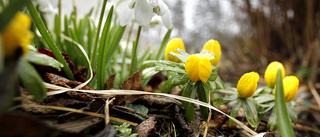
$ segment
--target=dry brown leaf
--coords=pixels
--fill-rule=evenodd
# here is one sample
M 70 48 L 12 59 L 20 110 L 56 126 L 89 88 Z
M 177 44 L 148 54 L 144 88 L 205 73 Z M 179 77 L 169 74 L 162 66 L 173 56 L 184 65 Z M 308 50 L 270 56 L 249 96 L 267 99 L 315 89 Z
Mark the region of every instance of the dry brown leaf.
M 137 133 L 139 133 L 139 137 L 147 137 L 152 130 L 155 129 L 155 126 L 157 122 L 156 119 L 156 117 L 151 117 L 149 118 L 138 125 L 136 128 Z

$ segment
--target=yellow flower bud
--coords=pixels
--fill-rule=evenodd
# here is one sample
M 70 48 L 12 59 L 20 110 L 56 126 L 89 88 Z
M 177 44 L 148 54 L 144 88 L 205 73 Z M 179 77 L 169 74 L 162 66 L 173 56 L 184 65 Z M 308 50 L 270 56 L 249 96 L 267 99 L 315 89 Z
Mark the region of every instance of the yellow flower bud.
M 178 48 L 185 51 L 185 49 L 183 41 L 181 38 L 175 38 L 171 40 L 170 40 L 167 45 L 165 49 L 165 59 L 169 61 L 178 62 L 176 63 L 182 62 L 179 59 L 171 55 L 169 55 L 167 54 L 171 51 L 175 53 L 180 54 L 176 49 L 177 48 Z
M 221 48 L 219 42 L 215 40 L 212 39 L 208 41 L 204 46 L 202 50 L 207 50 L 213 52 L 215 55 L 215 59 L 211 60 L 211 63 L 215 66 L 217 66 L 218 62 L 219 63 L 221 55 Z
M 191 81 L 195 83 L 200 80 L 204 83 L 206 83 L 209 78 L 210 77 L 212 72 L 212 68 L 210 60 L 211 59 L 207 59 L 213 56 L 210 54 L 193 54 L 188 57 L 185 63 L 185 68 L 187 75 Z
M 259 79 L 259 74 L 255 72 L 249 72 L 251 73 L 247 73 L 242 76 L 238 82 L 237 88 L 238 96 L 242 98 L 247 98 L 251 97 L 254 93 L 257 87 L 257 83 Z
M 282 63 L 275 61 L 273 62 L 271 62 L 268 66 L 265 72 L 264 79 L 265 77 L 265 82 L 270 88 L 274 88 L 275 84 L 276 84 L 276 80 L 277 72 L 279 66 L 281 67 L 282 77 L 283 79 L 285 76 L 285 70 L 282 64 Z
M 31 21 L 29 17 L 25 14 L 21 12 L 18 12 L 8 25 L 5 28 L 1 33 L 2 42 L 3 46 L 4 56 L 7 56 L 13 54 L 15 50 L 19 47 L 23 48 L 22 49 L 23 55 L 29 50 L 28 47 L 29 43 L 30 44 L 33 37 L 33 33 L 29 30 L 31 25 Z
M 295 96 L 297 92 L 299 85 L 299 79 L 295 76 L 286 76 L 283 80 L 284 95 L 286 100 L 286 102 L 288 102 L 292 100 Z M 274 95 L 276 92 L 276 85 L 274 89 Z

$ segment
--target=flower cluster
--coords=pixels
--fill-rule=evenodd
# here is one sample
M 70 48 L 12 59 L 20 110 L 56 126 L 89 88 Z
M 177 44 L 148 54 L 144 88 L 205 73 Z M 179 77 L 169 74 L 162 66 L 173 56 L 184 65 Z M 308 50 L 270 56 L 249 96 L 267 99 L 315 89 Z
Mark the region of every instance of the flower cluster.
M 274 91 L 276 91 L 275 88 L 277 72 L 278 68 L 281 68 L 282 75 L 284 88 L 284 94 L 287 102 L 291 101 L 294 97 L 297 92 L 299 84 L 299 79 L 295 76 L 286 76 L 285 78 L 285 70 L 281 62 L 274 61 L 269 64 L 265 72 L 264 76 L 266 85 L 271 88 L 274 88 Z M 257 83 L 259 79 L 259 75 L 258 74 L 254 72 L 250 72 L 243 75 L 240 79 L 238 83 L 237 89 L 239 97 L 243 98 L 247 98 L 252 96 L 256 90 L 257 86 Z
M 19 48 L 23 49 L 22 50 L 22 55 L 26 55 L 25 54 L 28 50 L 28 45 L 30 44 L 33 37 L 33 33 L 29 30 L 31 25 L 31 21 L 29 17 L 25 14 L 21 12 L 18 12 L 11 21 L 5 28 L 1 33 L 1 34 L 3 49 L 4 56 L 7 56 L 12 54 Z
M 195 83 L 200 80 L 204 83 L 206 83 L 210 77 L 212 72 L 212 65 L 215 66 L 219 63 L 221 55 L 221 48 L 219 42 L 211 39 L 204 46 L 201 53 L 199 53 L 188 56 L 185 62 L 185 70 L 190 80 Z M 175 39 L 170 40 L 167 45 L 165 51 L 165 56 L 166 60 L 176 62 L 178 63 L 182 61 L 181 60 L 169 54 L 170 52 L 179 54 L 177 50 L 176 49 L 178 48 L 184 51 L 185 51 L 185 48 L 182 39 L 178 38 L 173 38 Z
M 166 28 L 170 29 L 173 27 L 171 18 L 172 18 L 171 12 L 166 4 L 161 0 L 132 0 L 128 1 L 129 0 L 122 2 L 119 6 L 119 12 L 120 25 L 123 26 L 127 25 L 129 21 L 133 18 L 133 14 L 135 18 L 137 23 L 141 26 L 149 26 L 150 23 L 152 18 L 155 14 L 161 16 L 163 24 L 164 24 Z

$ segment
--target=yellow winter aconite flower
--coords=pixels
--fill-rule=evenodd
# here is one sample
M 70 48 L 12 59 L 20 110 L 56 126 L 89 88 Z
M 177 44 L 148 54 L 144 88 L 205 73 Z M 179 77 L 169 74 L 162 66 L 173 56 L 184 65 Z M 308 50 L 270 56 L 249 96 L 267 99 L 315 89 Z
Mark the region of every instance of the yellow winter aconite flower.
M 204 83 L 206 83 L 210 76 L 212 72 L 212 68 L 210 60 L 210 58 L 212 58 L 214 57 L 210 54 L 193 54 L 188 57 L 185 63 L 185 68 L 187 75 L 191 81 L 195 83 L 200 80 Z
M 170 40 L 167 45 L 165 49 L 165 59 L 169 61 L 178 62 L 176 63 L 182 62 L 179 59 L 171 55 L 169 55 L 167 54 L 171 51 L 175 53 L 180 54 L 176 49 L 177 48 L 181 49 L 185 51 L 185 49 L 183 41 L 181 38 L 175 38 L 171 40 Z
M 246 98 L 251 97 L 254 93 L 257 87 L 257 83 L 259 79 L 259 74 L 255 72 L 250 72 L 245 74 L 240 78 L 240 80 L 238 82 L 237 88 L 238 96 L 242 98 Z
M 283 80 L 284 95 L 286 100 L 286 102 L 288 102 L 292 100 L 295 96 L 297 92 L 299 85 L 299 79 L 295 76 L 286 76 Z M 275 92 L 276 90 L 276 85 L 274 89 L 274 94 L 277 92 Z
M 29 30 L 31 25 L 31 21 L 29 17 L 25 14 L 21 12 L 18 12 L 8 25 L 7 25 L 1 33 L 2 42 L 3 46 L 4 56 L 7 56 L 13 54 L 16 49 L 20 47 L 21 47 L 23 52 L 22 54 L 24 55 L 29 49 L 28 50 L 28 45 L 30 44 L 33 37 L 33 33 Z
M 211 60 L 211 63 L 215 66 L 217 66 L 218 62 L 219 63 L 221 55 L 221 48 L 219 42 L 215 40 L 212 39 L 208 41 L 204 46 L 202 50 L 207 50 L 213 52 L 215 55 L 215 59 Z
M 277 72 L 279 66 L 281 67 L 282 77 L 283 79 L 285 76 L 285 70 L 282 64 L 282 63 L 275 61 L 273 62 L 271 62 L 268 66 L 265 72 L 264 79 L 265 77 L 265 82 L 270 88 L 274 88 L 275 84 L 276 84 L 276 80 Z

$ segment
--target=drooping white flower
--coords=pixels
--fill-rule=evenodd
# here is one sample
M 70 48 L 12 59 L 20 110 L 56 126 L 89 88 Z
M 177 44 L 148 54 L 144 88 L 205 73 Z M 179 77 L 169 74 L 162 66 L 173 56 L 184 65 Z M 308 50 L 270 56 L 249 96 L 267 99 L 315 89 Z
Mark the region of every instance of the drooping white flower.
M 129 21 L 133 18 L 133 14 L 135 18 L 137 23 L 141 26 L 149 26 L 150 23 L 152 18 L 155 14 L 161 16 L 163 24 L 169 29 L 172 28 L 172 22 L 171 18 L 172 16 L 170 11 L 167 5 L 161 0 L 129 0 L 131 1 L 126 1 L 119 4 L 117 11 L 119 14 L 120 25 L 122 26 L 127 25 Z

